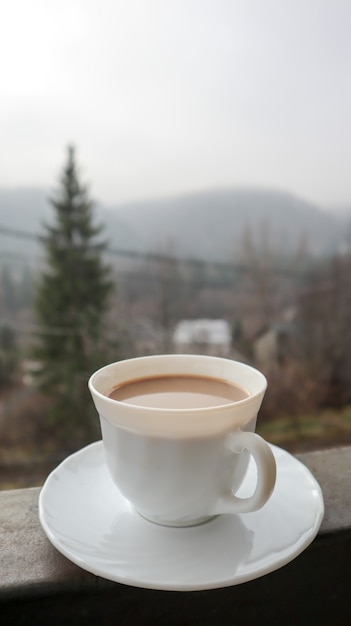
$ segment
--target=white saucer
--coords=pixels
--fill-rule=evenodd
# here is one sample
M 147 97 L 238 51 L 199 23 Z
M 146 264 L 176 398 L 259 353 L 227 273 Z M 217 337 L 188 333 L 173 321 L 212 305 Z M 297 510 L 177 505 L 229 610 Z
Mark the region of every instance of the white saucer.
M 184 528 L 163 527 L 147 521 L 136 513 L 115 487 L 105 466 L 103 446 L 101 440 L 86 447 L 64 460 L 48 477 L 41 491 L 39 501 L 39 516 L 41 524 L 50 541 L 60 552 L 85 570 L 113 581 L 146 588 L 169 590 L 199 590 L 230 586 L 252 580 L 279 568 L 298 556 L 315 538 L 324 515 L 324 505 L 320 486 L 307 468 L 290 454 L 275 446 L 271 446 L 277 462 L 277 483 L 270 501 L 258 512 L 240 515 L 221 515 L 200 526 Z M 249 496 L 253 489 L 256 470 L 253 461 L 238 495 Z

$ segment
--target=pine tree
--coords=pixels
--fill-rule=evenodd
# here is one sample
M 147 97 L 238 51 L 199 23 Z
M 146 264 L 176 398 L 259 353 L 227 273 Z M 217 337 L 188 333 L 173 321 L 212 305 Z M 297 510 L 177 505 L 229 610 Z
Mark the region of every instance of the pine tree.
M 36 294 L 35 309 L 39 329 L 38 342 L 33 354 L 41 365 L 38 381 L 40 389 L 51 398 L 51 422 L 57 426 L 57 436 L 70 437 L 73 445 L 75 441 L 90 440 L 98 433 L 97 419 L 87 388 L 87 379 L 94 370 L 106 362 L 106 349 L 105 319 L 113 286 L 110 276 L 110 268 L 103 263 L 102 256 L 107 244 L 100 238 L 102 228 L 94 225 L 93 206 L 85 186 L 80 183 L 76 165 L 74 148 L 69 146 L 67 163 L 63 170 L 59 189 L 51 201 L 55 217 L 53 225 L 45 225 L 46 234 L 42 239 L 47 259 L 47 269 L 43 274 Z

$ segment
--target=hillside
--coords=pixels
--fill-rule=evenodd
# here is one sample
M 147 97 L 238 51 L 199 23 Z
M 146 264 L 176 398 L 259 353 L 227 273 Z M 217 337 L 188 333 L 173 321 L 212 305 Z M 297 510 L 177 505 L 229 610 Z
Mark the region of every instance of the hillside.
M 296 251 L 302 238 L 306 239 L 309 252 L 313 254 L 328 254 L 340 248 L 348 221 L 348 217 L 337 213 L 328 213 L 313 205 L 288 193 L 257 189 L 235 189 L 201 192 L 161 199 L 130 203 L 113 207 L 96 204 L 96 220 L 106 226 L 106 231 L 111 247 L 127 250 L 167 252 L 182 256 L 211 260 L 229 260 L 237 258 L 242 245 L 243 234 L 248 231 L 261 243 L 265 237 L 273 248 L 287 253 Z M 3 230 L 7 228 L 25 231 L 35 234 L 42 232 L 42 223 L 51 219 L 51 208 L 48 201 L 49 192 L 41 189 L 18 189 L 14 190 L 0 190 L 0 249 L 2 254 L 18 251 L 18 240 L 5 234 Z M 38 252 L 37 243 L 22 239 L 20 249 L 22 254 Z
M 222 190 L 190 194 L 151 202 L 133 203 L 115 208 L 114 215 L 126 222 L 133 228 L 134 238 L 133 244 L 142 249 L 173 250 L 181 256 L 194 256 L 198 258 L 226 260 L 235 258 L 242 244 L 243 234 L 249 229 L 253 237 L 261 243 L 265 236 L 273 247 L 286 252 L 292 252 L 296 250 L 302 238 L 306 239 L 309 251 L 314 254 L 327 254 L 338 248 L 342 240 L 347 218 L 331 214 L 290 194 L 275 191 L 244 189 L 240 190 Z

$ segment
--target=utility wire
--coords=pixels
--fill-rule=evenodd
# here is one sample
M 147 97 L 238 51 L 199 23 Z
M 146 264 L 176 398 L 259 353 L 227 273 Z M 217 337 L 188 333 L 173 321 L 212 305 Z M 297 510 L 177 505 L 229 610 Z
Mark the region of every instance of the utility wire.
M 180 259 L 174 256 L 157 253 L 143 252 L 117 248 L 112 248 L 108 246 L 105 250 L 108 254 L 135 259 L 142 260 L 146 259 L 150 261 L 154 261 L 183 262 L 187 264 L 192 264 L 202 266 L 214 263 L 192 258 L 182 258 Z M 35 233 L 6 227 L 7 226 L 0 225 L 0 234 L 6 235 L 18 239 L 23 239 L 40 242 L 45 241 L 45 236 L 41 236 Z M 215 261 L 214 264 L 220 266 L 233 268 L 232 264 L 219 261 Z
M 107 255 L 122 257 L 141 261 L 145 260 L 151 262 L 161 262 L 175 264 L 188 265 L 200 268 L 207 268 L 211 267 L 220 270 L 229 270 L 236 273 L 248 273 L 253 269 L 249 264 L 218 261 L 209 261 L 188 257 L 178 257 L 159 253 L 145 252 L 109 247 L 108 245 L 105 251 Z M 40 242 L 45 241 L 45 237 L 32 232 L 9 228 L 0 224 L 0 234 L 9 236 L 18 239 L 22 239 Z M 280 263 L 278 267 L 270 267 L 269 271 L 275 273 L 292 276 L 297 276 L 302 273 L 291 268 L 285 268 Z

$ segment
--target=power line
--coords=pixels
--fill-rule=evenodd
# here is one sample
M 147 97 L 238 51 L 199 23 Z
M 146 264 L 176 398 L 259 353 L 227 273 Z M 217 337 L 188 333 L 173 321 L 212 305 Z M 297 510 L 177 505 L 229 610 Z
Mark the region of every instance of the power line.
M 51 326 L 49 327 L 42 325 L 31 324 L 27 326 L 22 324 L 17 323 L 12 320 L 9 320 L 5 318 L 0 319 L 0 327 L 8 327 L 17 332 L 28 335 L 37 336 L 49 335 L 64 336 L 74 336 L 79 334 L 79 328 L 75 329 L 73 326 L 69 327 L 59 327 Z
M 192 266 L 195 268 L 215 268 L 221 271 L 225 270 L 237 273 L 246 273 L 251 272 L 253 268 L 249 264 L 210 260 L 212 261 L 207 261 L 190 257 L 180 257 L 154 252 L 145 252 L 120 248 L 107 247 L 105 251 L 108 255 L 121 257 L 139 261 L 159 262 Z M 45 237 L 32 232 L 10 228 L 0 224 L 0 234 L 6 235 L 16 239 L 22 239 L 40 242 L 45 241 Z M 278 267 L 269 267 L 268 271 L 284 275 L 296 276 L 302 273 L 293 269 L 280 266 Z
M 184 258 L 180 259 L 174 256 L 164 254 L 160 253 L 146 252 L 111 247 L 107 246 L 106 251 L 108 254 L 135 259 L 142 260 L 146 259 L 150 261 L 177 262 L 181 261 L 187 264 L 192 264 L 202 266 L 207 264 L 207 262 L 196 258 Z M 23 239 L 40 242 L 45 241 L 45 237 L 32 232 L 15 229 L 0 225 L 0 234 L 6 235 L 18 239 Z M 225 267 L 233 267 L 233 265 L 225 262 L 218 261 L 214 264 Z
M 0 225 L 0 233 L 11 236 L 15 238 L 35 240 L 40 241 L 40 236 L 34 233 L 29 233 L 31 232 L 19 230 Z

